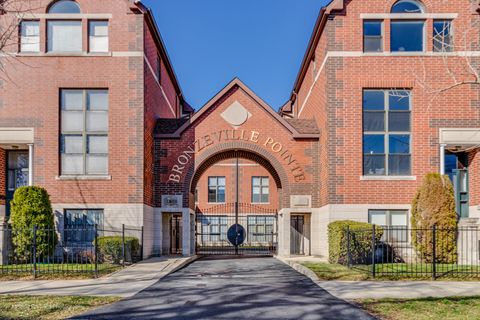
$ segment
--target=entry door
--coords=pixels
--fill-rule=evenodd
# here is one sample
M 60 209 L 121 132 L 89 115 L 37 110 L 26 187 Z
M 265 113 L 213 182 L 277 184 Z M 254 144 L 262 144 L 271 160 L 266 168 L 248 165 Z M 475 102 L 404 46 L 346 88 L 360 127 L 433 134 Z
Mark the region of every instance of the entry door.
M 305 255 L 304 246 L 304 227 L 305 221 L 303 215 L 292 215 L 291 218 L 291 255 Z
M 182 215 L 172 215 L 170 221 L 170 254 L 182 254 Z
M 10 202 L 13 198 L 15 190 L 20 187 L 24 186 L 28 186 L 28 175 L 29 177 L 28 169 L 29 165 L 28 160 L 28 151 L 8 151 L 7 156 L 7 185 L 6 187 L 7 213 L 9 216 Z
M 445 169 L 446 173 L 450 178 L 453 184 L 454 188 L 456 204 L 456 209 L 457 213 L 460 218 L 469 218 L 469 190 L 468 167 L 468 159 L 467 154 L 462 152 L 454 154 L 452 153 L 447 153 L 445 156 Z

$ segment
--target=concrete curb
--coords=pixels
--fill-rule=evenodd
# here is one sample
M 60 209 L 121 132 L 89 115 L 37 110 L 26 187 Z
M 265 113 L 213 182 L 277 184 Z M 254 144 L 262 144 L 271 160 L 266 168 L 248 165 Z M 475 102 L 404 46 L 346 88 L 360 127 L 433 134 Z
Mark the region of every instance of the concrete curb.
M 161 279 L 171 274 L 176 272 L 194 262 L 200 258 L 200 256 L 196 255 L 194 255 L 183 261 L 176 266 L 166 274 L 159 279 Z
M 295 270 L 300 273 L 308 277 L 309 278 L 318 285 L 317 281 L 321 281 L 320 280 L 314 272 L 308 268 L 298 263 L 293 261 L 289 261 L 281 257 L 277 256 L 275 256 L 276 259 L 288 265 Z

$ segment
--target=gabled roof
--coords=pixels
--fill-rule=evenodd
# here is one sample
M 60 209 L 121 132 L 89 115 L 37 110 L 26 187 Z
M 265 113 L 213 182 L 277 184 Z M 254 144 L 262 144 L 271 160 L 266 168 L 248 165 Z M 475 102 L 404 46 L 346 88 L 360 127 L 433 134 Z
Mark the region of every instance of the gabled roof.
M 259 97 L 247 86 L 239 79 L 235 78 L 211 99 L 196 113 L 185 123 L 172 134 L 156 134 L 156 137 L 163 138 L 180 138 L 182 133 L 190 126 L 200 119 L 203 114 L 209 110 L 226 94 L 235 87 L 239 87 L 245 92 L 266 112 L 281 125 L 287 129 L 292 134 L 294 138 L 319 138 L 319 133 L 300 133 L 297 129 L 278 114 L 264 101 Z

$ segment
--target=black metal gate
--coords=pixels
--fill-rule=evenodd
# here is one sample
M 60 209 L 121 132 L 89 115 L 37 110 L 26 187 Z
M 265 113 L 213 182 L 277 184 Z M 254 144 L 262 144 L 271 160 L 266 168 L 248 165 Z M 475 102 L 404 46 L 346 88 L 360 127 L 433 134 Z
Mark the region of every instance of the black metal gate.
M 277 239 L 278 233 L 277 214 L 276 210 L 268 209 L 256 205 L 239 203 L 237 208 L 235 203 L 226 203 L 204 209 L 196 207 L 196 253 L 203 255 L 274 255 L 277 251 Z

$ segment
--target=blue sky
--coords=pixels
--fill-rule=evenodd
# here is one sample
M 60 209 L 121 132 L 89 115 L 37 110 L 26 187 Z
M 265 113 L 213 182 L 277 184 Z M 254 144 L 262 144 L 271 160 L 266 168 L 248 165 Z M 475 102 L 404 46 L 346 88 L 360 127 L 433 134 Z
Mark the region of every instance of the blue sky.
M 285 103 L 289 97 L 317 17 L 320 9 L 328 0 L 144 0 L 143 3 L 152 9 L 177 76 L 187 101 L 197 109 L 203 105 L 235 77 L 238 77 L 271 106 L 276 109 Z

